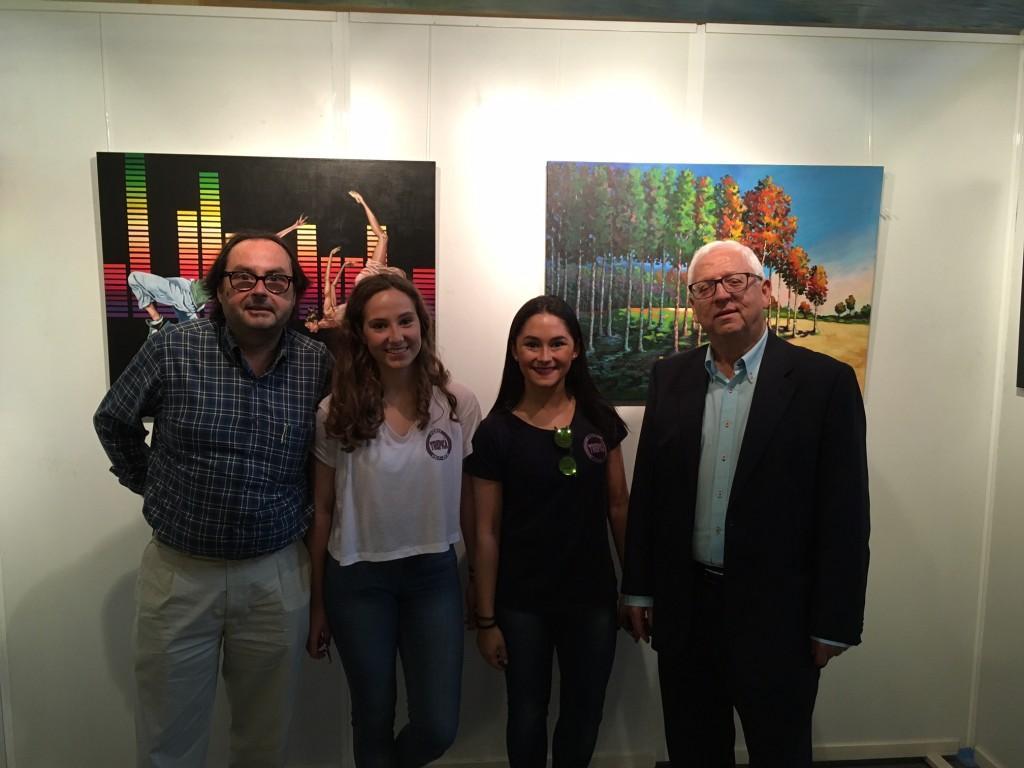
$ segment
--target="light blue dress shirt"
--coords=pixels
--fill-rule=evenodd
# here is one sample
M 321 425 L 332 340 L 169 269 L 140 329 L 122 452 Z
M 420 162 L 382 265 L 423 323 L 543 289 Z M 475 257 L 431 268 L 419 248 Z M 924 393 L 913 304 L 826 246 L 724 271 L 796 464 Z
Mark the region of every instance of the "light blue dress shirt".
M 733 377 L 727 378 L 715 364 L 711 348 L 706 349 L 705 368 L 709 377 L 703 417 L 692 548 L 693 559 L 704 564 L 720 567 L 724 565 L 725 525 L 732 485 L 746 427 L 760 366 L 767 340 L 767 328 L 757 343 L 733 365 Z

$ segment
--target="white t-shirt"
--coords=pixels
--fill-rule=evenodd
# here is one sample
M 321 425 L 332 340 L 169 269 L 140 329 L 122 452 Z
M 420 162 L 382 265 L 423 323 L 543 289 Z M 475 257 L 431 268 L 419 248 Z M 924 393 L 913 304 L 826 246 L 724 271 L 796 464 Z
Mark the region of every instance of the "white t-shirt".
M 335 469 L 335 504 L 327 551 L 343 566 L 362 561 L 386 561 L 419 554 L 443 552 L 460 539 L 460 509 L 462 460 L 472 452 L 472 437 L 480 421 L 480 410 L 476 397 L 467 388 L 453 381 L 447 386 L 457 400 L 457 421 L 451 420 L 449 403 L 441 390 L 434 388 L 429 422 L 424 430 L 414 425 L 405 436 L 398 436 L 384 421 L 373 440 L 349 453 L 342 450 L 337 440 L 326 436 L 325 424 L 330 402 L 330 395 L 320 403 L 317 415 L 317 429 L 313 452 L 317 459 Z

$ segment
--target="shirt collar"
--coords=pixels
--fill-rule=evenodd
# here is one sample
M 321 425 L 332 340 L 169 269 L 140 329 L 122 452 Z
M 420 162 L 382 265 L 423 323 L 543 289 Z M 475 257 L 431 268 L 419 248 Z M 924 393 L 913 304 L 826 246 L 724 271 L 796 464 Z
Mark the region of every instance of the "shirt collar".
M 734 367 L 734 378 L 742 375 L 751 383 L 755 382 L 764 353 L 768 332 L 767 326 L 760 338 L 751 349 L 742 356 L 736 363 Z M 713 380 L 719 375 L 719 371 L 714 361 L 710 343 L 707 348 L 704 365 L 709 378 Z
M 238 343 L 226 323 L 226 322 L 219 323 L 219 335 L 222 348 L 229 357 L 248 370 L 248 366 L 244 362 Z M 271 372 L 286 355 L 287 349 L 291 342 L 290 329 L 286 327 L 282 333 L 274 360 L 268 368 L 267 373 Z

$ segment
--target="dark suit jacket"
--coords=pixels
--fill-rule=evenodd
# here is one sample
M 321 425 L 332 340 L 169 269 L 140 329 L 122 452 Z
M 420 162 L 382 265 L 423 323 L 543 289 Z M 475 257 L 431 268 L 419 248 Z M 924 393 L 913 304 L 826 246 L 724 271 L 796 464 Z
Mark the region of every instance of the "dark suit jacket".
M 863 402 L 853 370 L 848 365 L 781 340 L 769 332 L 736 469 L 727 513 L 725 547 L 725 606 L 727 622 L 734 636 L 769 653 L 798 646 L 806 654 L 809 635 L 856 645 L 861 637 L 868 562 L 869 502 Z M 692 540 L 703 413 L 708 380 L 704 365 L 706 346 L 659 361 L 653 368 L 631 490 L 622 591 L 628 595 L 650 595 L 655 599 L 653 643 L 656 650 L 678 648 L 690 626 L 690 599 L 693 589 Z

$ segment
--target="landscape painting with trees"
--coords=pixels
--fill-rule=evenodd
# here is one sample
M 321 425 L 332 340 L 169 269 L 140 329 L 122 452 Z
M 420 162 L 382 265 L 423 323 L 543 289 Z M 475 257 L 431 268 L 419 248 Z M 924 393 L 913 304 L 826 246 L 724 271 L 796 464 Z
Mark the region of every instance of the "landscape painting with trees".
M 680 165 L 550 162 L 547 166 L 546 292 L 562 297 L 575 307 L 582 325 L 592 371 L 603 393 L 616 404 L 643 403 L 651 364 L 659 358 L 706 343 L 706 337 L 694 317 L 686 289 L 688 264 L 695 250 L 711 240 L 735 239 L 750 247 L 759 257 L 772 290 L 768 327 L 782 339 L 826 353 L 850 364 L 864 387 L 883 173 L 881 167 L 714 165 Z

